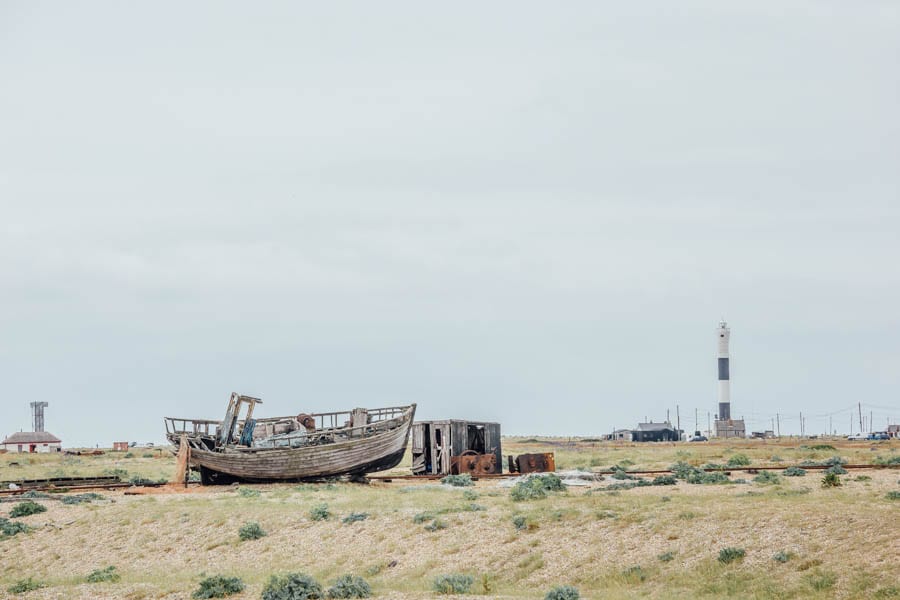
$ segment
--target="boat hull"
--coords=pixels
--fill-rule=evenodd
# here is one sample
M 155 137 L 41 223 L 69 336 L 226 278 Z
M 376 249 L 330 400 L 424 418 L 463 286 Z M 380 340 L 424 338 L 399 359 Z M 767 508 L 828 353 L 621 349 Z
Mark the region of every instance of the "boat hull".
M 415 410 L 413 405 L 401 419 L 397 426 L 370 436 L 339 441 L 334 443 L 293 448 L 225 448 L 222 452 L 195 447 L 190 448 L 189 465 L 200 470 L 202 482 L 206 484 L 228 484 L 236 481 L 257 482 L 296 481 L 334 477 L 345 475 L 358 476 L 391 468 L 399 464 L 403 458 L 407 447 Z

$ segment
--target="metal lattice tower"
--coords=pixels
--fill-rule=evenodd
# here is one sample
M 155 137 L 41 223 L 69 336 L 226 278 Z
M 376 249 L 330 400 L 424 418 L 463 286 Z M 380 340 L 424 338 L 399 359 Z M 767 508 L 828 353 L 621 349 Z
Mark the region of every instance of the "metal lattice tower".
M 30 405 L 32 409 L 33 432 L 44 432 L 44 408 L 48 406 L 48 402 L 31 402 Z

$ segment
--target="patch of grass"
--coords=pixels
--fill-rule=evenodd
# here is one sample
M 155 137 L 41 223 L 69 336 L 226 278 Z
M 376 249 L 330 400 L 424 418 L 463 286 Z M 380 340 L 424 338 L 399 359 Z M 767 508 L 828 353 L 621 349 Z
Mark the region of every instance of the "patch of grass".
M 743 548 L 727 547 L 720 550 L 718 557 L 718 561 L 723 564 L 727 564 L 741 560 L 745 557 L 746 552 Z
M 239 593 L 244 590 L 245 586 L 241 579 L 236 577 L 227 577 L 218 575 L 203 579 L 200 583 L 198 589 L 191 594 L 191 598 L 198 599 L 220 598 Z
M 786 563 L 794 557 L 794 553 L 783 551 L 779 551 L 772 556 L 773 560 L 779 563 Z
M 435 514 L 431 512 L 422 512 L 415 515 L 414 514 L 413 521 L 414 524 L 421 524 L 434 519 L 435 518 Z
M 658 560 L 662 562 L 671 562 L 675 556 L 675 552 L 671 551 L 666 552 L 662 553 L 657 556 Z
M 475 485 L 470 474 L 464 473 L 466 474 L 454 475 L 448 475 L 440 480 L 442 484 L 457 487 L 466 487 Z
M 479 494 L 473 490 L 463 490 L 463 499 L 470 501 L 478 500 Z
M 253 522 L 248 522 L 241 526 L 239 530 L 239 537 L 241 541 L 246 541 L 259 539 L 266 536 L 267 532 L 263 530 L 258 522 L 252 521 Z
M 531 529 L 531 524 L 526 516 L 522 515 L 517 516 L 513 517 L 512 522 L 516 530 L 521 531 Z
M 13 507 L 9 514 L 11 518 L 16 518 L 45 512 L 48 509 L 43 505 L 30 500 L 28 500 L 17 504 Z
M 366 520 L 370 514 L 361 512 L 352 512 L 346 516 L 342 519 L 342 523 L 349 524 L 357 522 Z
M 439 594 L 468 594 L 474 582 L 474 577 L 464 574 L 447 574 L 441 575 L 435 578 L 432 583 L 432 587 L 435 592 Z
M 769 460 L 771 461 L 769 462 L 783 462 L 783 458 L 777 455 L 772 455 Z
M 626 568 L 622 573 L 623 578 L 630 583 L 642 583 L 647 579 L 647 575 L 640 565 L 636 565 Z
M 86 582 L 91 583 L 116 582 L 120 580 L 121 577 L 114 566 L 109 566 L 103 569 L 97 569 L 90 573 L 86 578 Z
M 762 471 L 754 477 L 753 480 L 755 483 L 763 485 L 772 485 L 781 483 L 781 477 L 777 474 L 771 471 Z
M 244 487 L 239 487 L 237 492 L 240 497 L 249 498 L 261 497 L 261 492 L 256 489 Z
M 572 586 L 566 585 L 561 586 L 557 586 L 550 589 L 545 596 L 545 600 L 580 600 L 580 594 L 578 589 Z
M 855 477 L 856 482 L 857 481 L 863 481 L 861 482 L 870 481 L 873 479 L 870 476 L 866 475 L 859 475 Z
M 677 480 L 674 475 L 662 475 L 656 477 L 651 481 L 651 485 L 656 486 L 677 485 Z
M 805 469 L 795 466 L 790 466 L 783 471 L 782 475 L 789 477 L 800 477 L 804 476 L 808 473 Z
M 890 598 L 900 598 L 900 586 L 890 586 L 886 587 L 880 588 L 874 592 L 873 597 L 880 600 Z
M 365 598 L 370 597 L 372 593 L 370 585 L 361 577 L 350 574 L 346 574 L 338 578 L 327 591 L 328 597 L 337 599 L 360 598 Z
M 272 575 L 268 581 L 261 595 L 261 600 L 311 600 L 323 598 L 323 591 L 321 585 L 312 577 L 303 573 L 289 573 L 284 575 Z
M 312 520 L 317 521 L 326 520 L 329 518 L 330 514 L 327 503 L 321 503 L 312 507 L 309 512 L 309 516 Z
M 11 586 L 6 589 L 13 594 L 20 594 L 25 593 L 46 587 L 48 586 L 45 583 L 34 580 L 31 576 L 26 579 L 19 580 Z
M 130 452 L 126 452 L 126 454 L 122 457 L 128 459 L 129 459 L 134 457 L 134 453 L 129 451 Z
M 746 455 L 738 453 L 730 457 L 727 462 L 727 466 L 730 467 L 749 466 L 751 463 L 750 459 Z
M 877 455 L 873 461 L 874 464 L 883 465 L 900 465 L 900 455 L 887 458 L 885 458 Z
M 105 498 L 100 494 L 92 492 L 87 493 L 62 496 L 60 499 L 63 504 L 68 505 L 75 505 L 85 503 L 91 503 L 96 500 L 101 500 Z
M 806 578 L 807 582 L 814 591 L 823 591 L 831 589 L 837 581 L 837 575 L 828 571 L 819 571 L 809 574 Z
M 887 491 L 886 498 L 889 500 L 900 500 L 900 491 L 897 491 L 893 490 L 888 492 Z

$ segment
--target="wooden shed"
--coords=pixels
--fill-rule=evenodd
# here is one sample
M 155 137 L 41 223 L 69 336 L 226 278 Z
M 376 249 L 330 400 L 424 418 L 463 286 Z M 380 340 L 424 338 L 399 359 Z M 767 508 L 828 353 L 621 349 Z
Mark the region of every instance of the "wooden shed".
M 425 474 L 444 475 L 456 472 L 471 472 L 475 474 L 496 473 L 502 472 L 502 459 L 499 423 L 458 420 L 448 420 L 422 421 L 413 423 L 412 436 L 412 473 L 418 475 Z M 466 457 L 485 457 L 481 459 L 472 458 L 464 461 L 468 466 L 467 470 L 459 468 L 461 458 Z

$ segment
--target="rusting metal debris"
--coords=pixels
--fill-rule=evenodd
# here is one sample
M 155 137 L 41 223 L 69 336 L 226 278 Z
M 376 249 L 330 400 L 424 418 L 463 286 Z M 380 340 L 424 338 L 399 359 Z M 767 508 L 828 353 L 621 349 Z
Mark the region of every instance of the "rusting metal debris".
M 528 473 L 553 472 L 556 470 L 554 453 L 538 453 L 524 454 L 513 457 L 511 454 L 508 458 L 508 465 L 510 473 Z
M 451 456 L 451 474 L 458 474 L 483 475 L 501 472 L 500 471 L 495 454 L 479 454 L 472 451 L 466 451 L 462 456 Z

